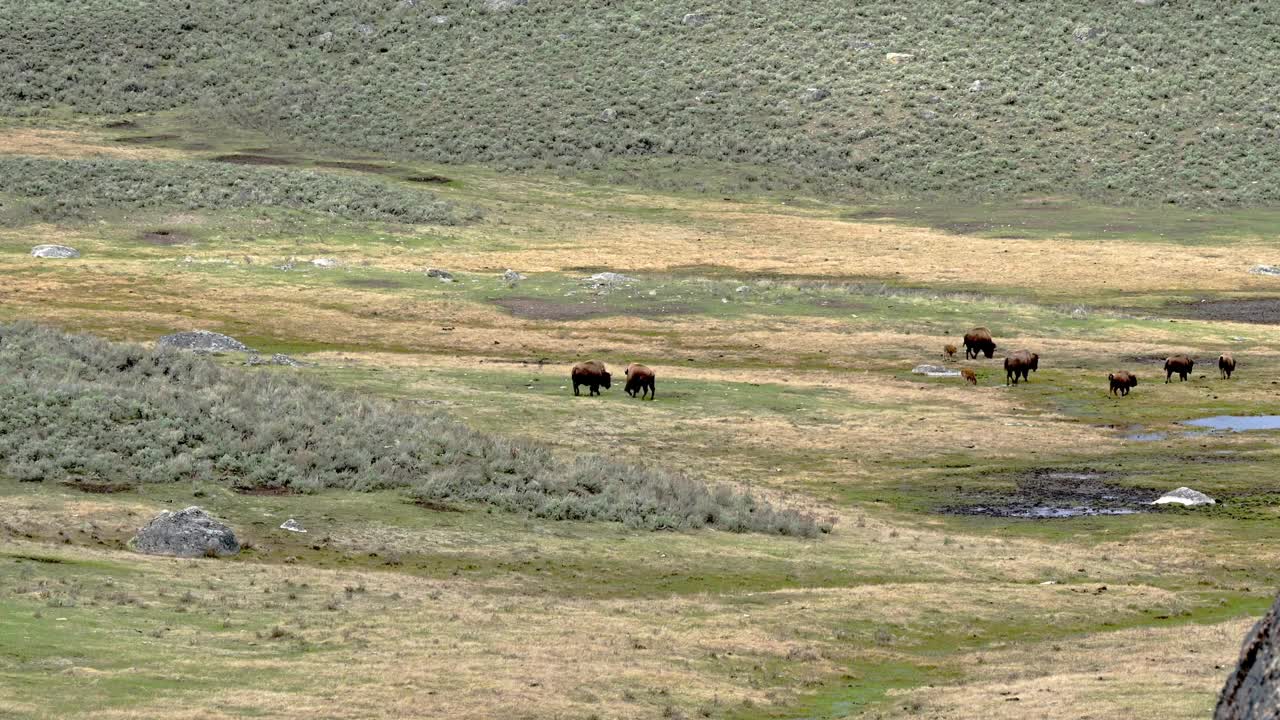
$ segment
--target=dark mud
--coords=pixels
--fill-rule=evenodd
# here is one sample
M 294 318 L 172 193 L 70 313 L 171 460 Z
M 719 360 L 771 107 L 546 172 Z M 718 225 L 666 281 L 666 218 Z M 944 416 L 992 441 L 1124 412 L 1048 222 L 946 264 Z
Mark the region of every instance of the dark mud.
M 1016 487 L 1011 490 L 981 490 L 964 497 L 964 491 L 959 492 L 965 502 L 940 508 L 945 514 L 1036 519 L 1049 519 L 1130 514 L 1153 511 L 1150 503 L 1162 495 L 1161 491 L 1116 485 L 1108 482 L 1112 475 L 1091 470 L 1047 468 L 1030 471 L 1016 478 Z
M 408 182 L 428 184 L 449 184 L 453 179 L 437 174 L 419 174 L 409 176 L 405 178 Z
M 342 278 L 339 283 L 351 287 L 365 289 L 396 289 L 405 287 L 405 283 L 397 280 L 386 278 Z
M 155 135 L 132 136 L 115 139 L 115 142 L 123 144 L 148 144 L 153 143 L 166 142 L 179 139 L 180 136 L 175 134 L 157 134 Z
M 351 170 L 355 171 L 379 174 L 387 174 L 395 172 L 393 168 L 383 165 L 371 163 L 359 162 L 335 161 L 319 161 L 314 164 L 318 167 Z
M 210 158 L 211 161 L 231 164 L 246 165 L 285 166 L 296 165 L 293 161 L 286 159 L 262 155 L 248 154 L 229 154 L 225 155 L 221 155 Z
M 142 232 L 140 236 L 141 240 L 149 244 L 160 246 L 169 246 L 185 244 L 192 242 L 193 238 L 181 232 L 167 229 L 157 229 Z
M 1207 300 L 1166 305 L 1161 310 L 1172 317 L 1211 321 L 1219 321 L 1273 325 L 1280 324 L 1280 298 L 1255 298 L 1232 300 Z

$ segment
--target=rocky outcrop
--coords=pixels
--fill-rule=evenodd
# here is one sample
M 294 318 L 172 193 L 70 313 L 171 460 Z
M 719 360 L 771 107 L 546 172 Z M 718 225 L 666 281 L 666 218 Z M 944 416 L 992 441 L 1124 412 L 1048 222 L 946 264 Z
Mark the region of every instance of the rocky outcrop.
M 198 506 L 192 506 L 176 512 L 164 511 L 154 518 L 136 534 L 131 543 L 133 549 L 144 554 L 186 557 L 218 557 L 236 554 L 240 549 L 240 544 L 231 528 L 215 519 Z
M 1280 720 L 1280 654 L 1276 651 L 1280 643 L 1280 598 L 1278 598 L 1269 611 L 1246 635 L 1236 668 L 1228 677 L 1219 699 L 1214 715 L 1215 720 Z

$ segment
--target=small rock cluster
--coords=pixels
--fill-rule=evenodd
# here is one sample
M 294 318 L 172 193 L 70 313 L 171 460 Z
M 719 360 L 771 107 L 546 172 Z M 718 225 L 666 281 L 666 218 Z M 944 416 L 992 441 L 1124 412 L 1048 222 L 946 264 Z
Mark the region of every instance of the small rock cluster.
M 161 337 L 156 343 L 157 347 L 180 349 L 198 352 L 248 352 L 250 348 L 229 336 L 214 332 L 202 330 L 179 332 Z

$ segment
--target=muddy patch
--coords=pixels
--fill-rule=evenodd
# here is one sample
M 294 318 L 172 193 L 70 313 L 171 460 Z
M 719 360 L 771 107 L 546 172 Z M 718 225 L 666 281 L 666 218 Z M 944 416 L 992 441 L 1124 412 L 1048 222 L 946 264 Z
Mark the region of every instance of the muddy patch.
M 153 135 L 129 136 L 115 139 L 115 142 L 123 144 L 149 144 L 153 143 L 166 142 L 179 139 L 180 136 L 173 134 L 156 134 Z
M 386 278 L 343 278 L 339 283 L 351 287 L 365 289 L 395 289 L 405 287 L 405 283 L 397 280 Z
M 130 129 L 128 130 L 138 129 L 140 126 L 135 122 L 131 120 L 122 120 L 104 124 L 102 127 L 105 129 L 122 130 Z
M 383 165 L 373 163 L 338 161 L 319 161 L 314 164 L 318 167 L 348 170 L 371 173 L 384 174 L 395 172 L 393 169 Z
M 127 492 L 134 490 L 136 486 L 124 482 L 86 481 L 69 481 L 62 483 L 65 486 L 85 493 L 94 494 L 111 494 Z
M 265 496 L 269 497 L 286 496 L 290 496 L 298 494 L 290 488 L 284 487 L 241 487 L 237 486 L 232 489 L 236 494 L 250 496 Z
M 1233 300 L 1206 300 L 1195 302 L 1176 303 L 1164 306 L 1163 311 L 1172 317 L 1212 321 L 1219 321 L 1274 325 L 1280 323 L 1280 298 L 1257 298 Z
M 220 155 L 210 158 L 211 161 L 216 162 L 241 165 L 253 165 L 286 166 L 295 164 L 292 160 L 263 155 L 253 154 L 236 153 L 232 154 Z
M 975 492 L 962 503 L 939 508 L 941 512 L 948 514 L 1031 519 L 1055 519 L 1123 515 L 1153 511 L 1150 503 L 1161 495 L 1160 491 L 1114 485 L 1110 474 L 1089 469 L 1037 469 L 1016 477 L 1016 487 L 1011 490 L 984 490 Z
M 152 245 L 163 246 L 170 246 L 190 243 L 193 239 L 188 235 L 179 231 L 164 229 L 148 230 L 140 234 L 140 239 L 144 242 Z
M 504 298 L 493 302 L 517 318 L 539 320 L 578 320 L 606 316 L 651 317 L 663 315 L 691 314 L 697 312 L 688 306 L 669 303 L 655 303 L 651 305 L 623 308 L 594 303 L 567 303 L 535 298 Z
M 405 178 L 408 182 L 428 184 L 447 184 L 453 182 L 452 179 L 442 175 L 434 174 L 418 174 L 409 176 Z

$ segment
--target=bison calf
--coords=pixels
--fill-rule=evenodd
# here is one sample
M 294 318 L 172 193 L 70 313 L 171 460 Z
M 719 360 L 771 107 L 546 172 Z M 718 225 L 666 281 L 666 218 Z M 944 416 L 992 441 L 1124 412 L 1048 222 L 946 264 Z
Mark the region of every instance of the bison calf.
M 1006 372 L 1006 384 L 1018 384 L 1020 376 L 1022 380 L 1029 380 L 1029 372 L 1038 370 L 1038 354 L 1023 350 L 1017 350 L 1004 359 L 1004 368 Z
M 602 363 L 593 360 L 579 363 L 573 366 L 571 376 L 575 396 L 580 395 L 579 387 L 584 385 L 589 387 L 589 395 L 599 395 L 599 389 L 602 385 L 606 389 L 611 388 L 611 376 Z
M 1194 365 L 1194 361 L 1189 357 L 1185 355 L 1173 355 L 1168 358 L 1164 366 L 1166 373 L 1166 384 L 1170 382 L 1173 374 L 1178 374 L 1181 381 L 1186 381 L 1188 376 L 1192 372 Z
M 624 373 L 627 379 L 624 390 L 634 399 L 639 392 L 640 399 L 644 399 L 646 390 L 651 401 L 655 396 L 655 374 L 653 370 L 644 365 L 633 363 L 626 368 Z
M 1231 353 L 1223 353 L 1218 359 L 1218 368 L 1223 379 L 1230 379 L 1231 376 L 1236 366 L 1236 362 Z
M 976 359 L 981 352 L 986 358 L 991 359 L 996 348 L 991 332 L 986 327 L 976 327 L 964 335 L 963 342 L 966 352 L 965 359 Z
M 960 372 L 966 382 L 972 385 L 977 385 L 977 378 L 975 373 L 972 369 L 966 368 L 962 368 Z
M 1137 377 L 1128 371 L 1119 371 L 1108 375 L 1110 386 L 1110 392 L 1122 396 L 1127 396 L 1131 388 L 1135 387 L 1138 383 Z
M 955 354 L 957 351 L 957 347 L 953 344 L 947 344 L 943 347 L 945 356 L 949 359 L 954 359 Z

